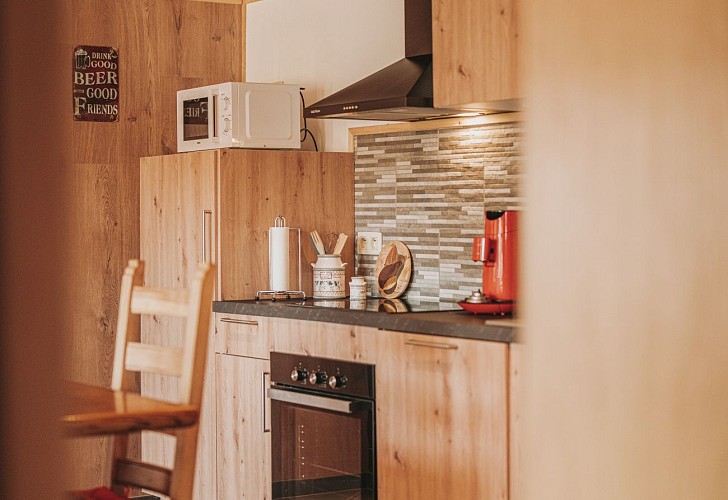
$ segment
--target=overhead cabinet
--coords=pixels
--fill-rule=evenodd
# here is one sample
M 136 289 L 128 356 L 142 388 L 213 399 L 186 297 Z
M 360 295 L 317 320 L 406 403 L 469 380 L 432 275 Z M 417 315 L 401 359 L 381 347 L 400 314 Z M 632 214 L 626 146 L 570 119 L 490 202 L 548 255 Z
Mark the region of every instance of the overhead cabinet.
M 433 80 L 434 103 L 436 108 L 453 108 L 457 109 L 514 111 L 520 109 L 519 99 L 521 95 L 518 78 L 519 55 L 518 0 L 432 0 L 433 40 Z

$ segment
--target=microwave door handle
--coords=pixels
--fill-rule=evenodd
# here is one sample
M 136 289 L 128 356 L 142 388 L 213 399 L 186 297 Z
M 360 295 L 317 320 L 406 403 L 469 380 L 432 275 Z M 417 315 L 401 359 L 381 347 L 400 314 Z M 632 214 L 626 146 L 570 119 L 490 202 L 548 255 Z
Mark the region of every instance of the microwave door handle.
M 359 405 L 355 402 L 308 394 L 278 389 L 272 387 L 267 390 L 268 397 L 272 400 L 320 409 L 332 411 L 340 413 L 350 414 L 357 410 Z
M 219 130 L 220 124 L 218 123 L 219 117 L 219 90 L 212 90 L 210 96 L 210 104 L 212 109 L 208 111 L 208 135 L 213 142 L 219 142 L 220 139 L 219 134 Z

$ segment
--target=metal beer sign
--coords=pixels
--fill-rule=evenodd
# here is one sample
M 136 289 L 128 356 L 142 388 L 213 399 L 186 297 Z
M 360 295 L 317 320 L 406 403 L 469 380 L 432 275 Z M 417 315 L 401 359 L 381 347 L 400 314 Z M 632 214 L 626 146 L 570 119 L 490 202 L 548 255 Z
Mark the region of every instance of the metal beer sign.
M 90 46 L 78 46 L 74 48 L 73 59 L 73 119 L 79 121 L 112 122 L 118 121 L 119 93 L 119 58 L 117 49 L 112 47 Z

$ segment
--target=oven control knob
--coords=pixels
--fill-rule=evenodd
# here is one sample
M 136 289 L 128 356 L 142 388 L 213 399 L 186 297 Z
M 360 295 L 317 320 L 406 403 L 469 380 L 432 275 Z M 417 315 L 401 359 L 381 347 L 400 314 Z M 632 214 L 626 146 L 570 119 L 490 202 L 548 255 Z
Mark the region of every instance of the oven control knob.
M 342 375 L 333 375 L 329 377 L 328 382 L 329 387 L 333 389 L 345 387 L 348 380 L 346 376 Z
M 302 382 L 306 381 L 308 377 L 308 373 L 306 369 L 304 368 L 300 368 L 302 369 L 293 369 L 290 375 L 292 381 L 297 382 Z
M 327 381 L 327 376 L 325 372 L 312 372 L 309 376 L 309 382 L 312 384 L 316 385 L 325 384 Z

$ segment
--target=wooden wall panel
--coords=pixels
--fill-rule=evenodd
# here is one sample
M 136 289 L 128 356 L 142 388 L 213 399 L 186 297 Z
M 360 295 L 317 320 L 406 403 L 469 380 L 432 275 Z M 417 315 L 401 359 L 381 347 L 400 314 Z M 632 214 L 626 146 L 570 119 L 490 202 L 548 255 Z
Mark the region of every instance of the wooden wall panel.
M 327 245 L 332 233 L 354 234 L 354 188 L 353 155 L 348 153 L 321 153 L 297 151 L 258 151 L 229 149 L 220 153 L 219 207 L 219 264 L 224 273 L 220 275 L 220 300 L 230 300 L 254 296 L 257 291 L 267 289 L 269 284 L 268 265 L 268 229 L 279 215 L 283 215 L 290 227 L 297 227 L 301 229 L 302 287 L 308 297 L 313 294 L 313 273 L 311 265 L 317 258 L 309 240 L 309 231 L 318 230 Z M 354 237 L 349 237 L 342 252 L 342 260 L 347 263 L 345 280 L 347 285 L 353 272 L 354 252 Z M 250 262 L 260 264 L 251 267 Z
M 71 35 L 67 43 L 67 58 L 70 64 L 72 48 L 77 45 L 115 46 L 119 51 L 120 110 L 118 123 L 72 122 L 74 201 L 71 215 L 73 230 L 70 235 L 73 263 L 73 333 L 69 342 L 66 373 L 74 379 L 104 385 L 110 382 L 112 346 L 115 332 L 119 280 L 126 260 L 139 256 L 139 157 L 176 152 L 176 90 L 186 87 L 242 79 L 242 7 L 184 0 L 127 0 L 123 2 L 108 0 L 74 0 L 69 2 Z M 77 469 L 70 481 L 77 486 L 100 484 L 105 469 L 106 439 L 75 442 Z M 68 118 L 71 123 L 71 69 L 69 63 L 67 80 Z

